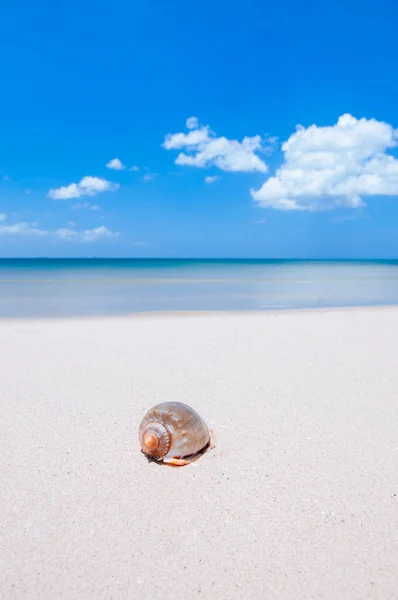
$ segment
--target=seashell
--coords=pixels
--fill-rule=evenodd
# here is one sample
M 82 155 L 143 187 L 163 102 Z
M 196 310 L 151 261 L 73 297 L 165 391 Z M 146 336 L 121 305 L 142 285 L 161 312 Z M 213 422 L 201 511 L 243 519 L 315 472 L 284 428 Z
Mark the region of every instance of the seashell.
M 180 466 L 188 464 L 197 459 L 199 455 L 208 449 L 214 447 L 213 435 L 201 417 L 189 406 L 179 402 L 166 402 L 157 405 L 148 411 L 142 420 L 139 429 L 139 436 L 142 452 L 148 456 L 160 462 Z

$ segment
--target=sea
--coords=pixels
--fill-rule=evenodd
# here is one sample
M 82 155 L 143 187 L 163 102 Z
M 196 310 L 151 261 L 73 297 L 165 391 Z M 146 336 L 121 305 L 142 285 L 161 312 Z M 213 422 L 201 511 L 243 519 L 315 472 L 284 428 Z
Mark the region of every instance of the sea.
M 309 308 L 398 305 L 398 260 L 228 260 L 116 259 L 0 259 L 0 318 L 95 316 L 106 315 L 123 315 L 147 312 L 178 311 L 252 311 Z

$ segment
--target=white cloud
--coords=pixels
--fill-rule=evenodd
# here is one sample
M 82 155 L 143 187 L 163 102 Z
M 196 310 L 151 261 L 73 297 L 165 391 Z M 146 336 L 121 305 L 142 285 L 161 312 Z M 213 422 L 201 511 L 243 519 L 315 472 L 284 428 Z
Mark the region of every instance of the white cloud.
M 151 173 L 149 172 L 145 174 L 142 179 L 143 182 L 149 182 L 154 180 L 159 175 L 156 173 Z
M 83 233 L 83 239 L 86 241 L 94 241 L 98 239 L 105 238 L 112 238 L 119 237 L 119 232 L 114 232 L 104 226 L 100 226 L 91 230 L 85 230 Z
M 139 167 L 137 166 L 134 166 L 130 167 L 129 171 L 133 171 L 134 172 L 139 171 Z
M 65 240 L 74 240 L 86 242 L 93 242 L 102 239 L 107 239 L 119 237 L 119 232 L 114 232 L 104 226 L 79 231 L 71 228 L 77 225 L 72 221 L 68 221 L 69 228 L 62 228 L 52 231 L 40 229 L 37 222 L 27 223 L 29 222 L 21 222 L 10 225 L 0 224 L 0 235 L 35 236 L 39 236 L 54 235 L 60 239 Z M 3 213 L 0 216 L 0 222 L 2 223 L 7 220 L 7 215 Z
M 120 187 L 119 185 L 97 177 L 86 176 L 78 183 L 73 183 L 67 186 L 64 186 L 56 189 L 52 189 L 48 192 L 48 196 L 53 199 L 58 199 L 62 200 L 67 199 L 78 198 L 82 196 L 93 196 L 99 193 L 109 191 L 115 191 Z
M 340 206 L 356 208 L 364 205 L 364 199 L 368 196 L 398 195 L 398 160 L 385 152 L 397 146 L 398 130 L 394 130 L 390 124 L 372 119 L 357 119 L 348 114 L 340 116 L 336 125 L 325 127 L 313 125 L 307 128 L 298 125 L 296 130 L 282 146 L 284 154 L 284 162 L 274 175 L 265 182 L 259 190 L 251 190 L 251 195 L 260 206 L 283 210 L 318 210 Z
M 210 130 L 209 126 L 198 127 L 197 119 L 192 117 L 187 120 L 187 127 L 191 130 L 187 133 L 167 134 L 163 146 L 166 150 L 186 149 L 188 154 L 180 153 L 175 160 L 175 164 L 202 168 L 214 165 L 223 171 L 246 172 L 267 172 L 268 168 L 264 161 L 257 156 L 256 152 L 262 151 L 261 137 L 257 135 L 253 137 L 244 137 L 242 141 L 230 140 L 225 137 L 216 137 L 215 133 Z
M 219 178 L 218 176 L 206 176 L 204 179 L 205 183 L 208 184 L 212 184 L 216 182 Z
M 74 204 L 69 208 L 74 211 L 89 209 L 87 210 L 97 211 L 101 210 L 99 205 L 93 205 L 89 203 L 76 203 L 78 204 Z
M 187 119 L 186 124 L 187 129 L 196 129 L 199 127 L 199 123 L 197 117 L 193 116 Z
M 122 170 L 126 168 L 120 160 L 121 159 L 115 158 L 106 163 L 106 167 L 109 169 L 116 170 Z
M 0 225 L 0 235 L 11 235 L 34 236 L 45 236 L 50 232 L 38 228 L 37 223 L 20 222 L 12 225 Z
M 66 240 L 74 239 L 79 234 L 76 231 L 68 228 L 61 228 L 57 230 L 56 230 L 55 234 L 61 239 Z
M 73 240 L 87 242 L 92 242 L 97 241 L 101 239 L 106 239 L 115 238 L 119 236 L 119 232 L 114 232 L 104 226 L 101 226 L 96 228 L 79 231 L 73 229 L 65 228 L 58 229 L 55 233 L 60 239 L 65 240 Z

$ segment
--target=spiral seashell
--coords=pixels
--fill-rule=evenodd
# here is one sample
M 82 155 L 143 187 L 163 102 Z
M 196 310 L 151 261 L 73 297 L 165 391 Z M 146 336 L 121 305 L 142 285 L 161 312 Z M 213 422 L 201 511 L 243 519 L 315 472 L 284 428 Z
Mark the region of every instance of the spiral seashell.
M 148 411 L 142 420 L 139 429 L 139 436 L 142 452 L 148 456 L 162 462 L 180 466 L 188 464 L 197 458 L 209 448 L 213 447 L 212 434 L 203 420 L 191 407 L 179 402 L 166 402 L 157 405 Z

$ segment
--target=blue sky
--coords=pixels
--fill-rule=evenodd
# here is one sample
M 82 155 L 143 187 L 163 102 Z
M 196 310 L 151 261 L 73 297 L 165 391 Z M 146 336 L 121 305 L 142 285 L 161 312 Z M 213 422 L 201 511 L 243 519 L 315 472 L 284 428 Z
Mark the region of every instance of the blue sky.
M 180 0 L 89 2 L 17 1 L 3 6 L 0 27 L 1 74 L 0 85 L 0 256 L 297 257 L 398 257 L 398 92 L 396 31 L 398 24 L 398 4 L 393 0 L 310 1 L 187 2 Z M 105 166 L 116 158 L 127 168 L 116 169 Z

